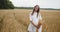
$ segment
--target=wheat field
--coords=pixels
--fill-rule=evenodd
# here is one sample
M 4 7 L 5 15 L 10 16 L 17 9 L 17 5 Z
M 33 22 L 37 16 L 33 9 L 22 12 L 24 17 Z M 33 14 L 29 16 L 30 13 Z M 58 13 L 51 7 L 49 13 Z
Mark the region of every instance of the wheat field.
M 0 32 L 27 32 L 28 26 L 30 22 L 29 21 L 29 13 L 33 10 L 31 9 L 10 9 L 6 10 L 0 10 Z M 47 32 L 60 32 L 60 10 L 41 10 L 41 14 L 43 19 L 43 21 L 45 21 L 47 28 L 48 26 Z M 45 26 L 43 24 L 43 32 L 44 32 L 44 30 Z

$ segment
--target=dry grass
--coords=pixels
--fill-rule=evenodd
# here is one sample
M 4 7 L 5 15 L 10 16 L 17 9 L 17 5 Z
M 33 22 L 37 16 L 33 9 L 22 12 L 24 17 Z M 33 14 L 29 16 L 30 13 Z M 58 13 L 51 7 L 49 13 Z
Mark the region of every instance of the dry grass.
M 29 12 L 33 11 L 32 10 L 24 9 L 16 9 L 12 10 L 0 10 L 0 32 L 27 32 L 27 30 L 29 23 Z M 44 20 L 48 28 L 48 32 L 60 32 L 60 11 L 58 10 L 59 11 L 55 10 L 41 10 L 42 18 L 43 16 L 43 22 Z M 43 32 L 44 30 L 44 24 L 43 26 Z

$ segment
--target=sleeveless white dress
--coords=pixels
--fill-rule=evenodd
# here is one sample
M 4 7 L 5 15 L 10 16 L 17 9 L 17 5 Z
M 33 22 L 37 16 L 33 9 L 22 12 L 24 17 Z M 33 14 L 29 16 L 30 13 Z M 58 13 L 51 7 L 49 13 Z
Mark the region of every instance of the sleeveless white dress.
M 39 20 L 42 20 L 41 14 L 38 14 L 38 18 L 37 16 L 37 12 L 34 12 L 34 14 L 32 16 L 30 12 L 29 16 L 30 20 L 31 21 L 36 25 L 38 25 Z M 28 31 L 31 32 L 36 32 L 36 27 L 32 25 L 34 24 L 30 23 L 28 27 Z M 38 32 L 42 32 L 42 24 L 38 30 Z

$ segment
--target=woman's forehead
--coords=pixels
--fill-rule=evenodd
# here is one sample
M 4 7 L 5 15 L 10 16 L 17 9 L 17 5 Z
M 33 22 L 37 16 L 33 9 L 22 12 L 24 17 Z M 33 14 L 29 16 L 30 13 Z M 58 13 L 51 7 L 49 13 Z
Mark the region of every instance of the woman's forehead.
M 39 7 L 37 4 L 35 7 Z

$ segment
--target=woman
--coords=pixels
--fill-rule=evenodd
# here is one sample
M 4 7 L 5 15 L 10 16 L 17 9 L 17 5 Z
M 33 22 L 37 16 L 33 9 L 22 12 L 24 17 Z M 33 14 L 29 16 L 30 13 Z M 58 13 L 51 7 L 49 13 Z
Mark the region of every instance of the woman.
M 42 18 L 40 13 L 39 12 L 40 9 L 38 5 L 36 5 L 33 10 L 29 15 L 30 19 L 30 23 L 28 28 L 28 32 L 42 32 Z

